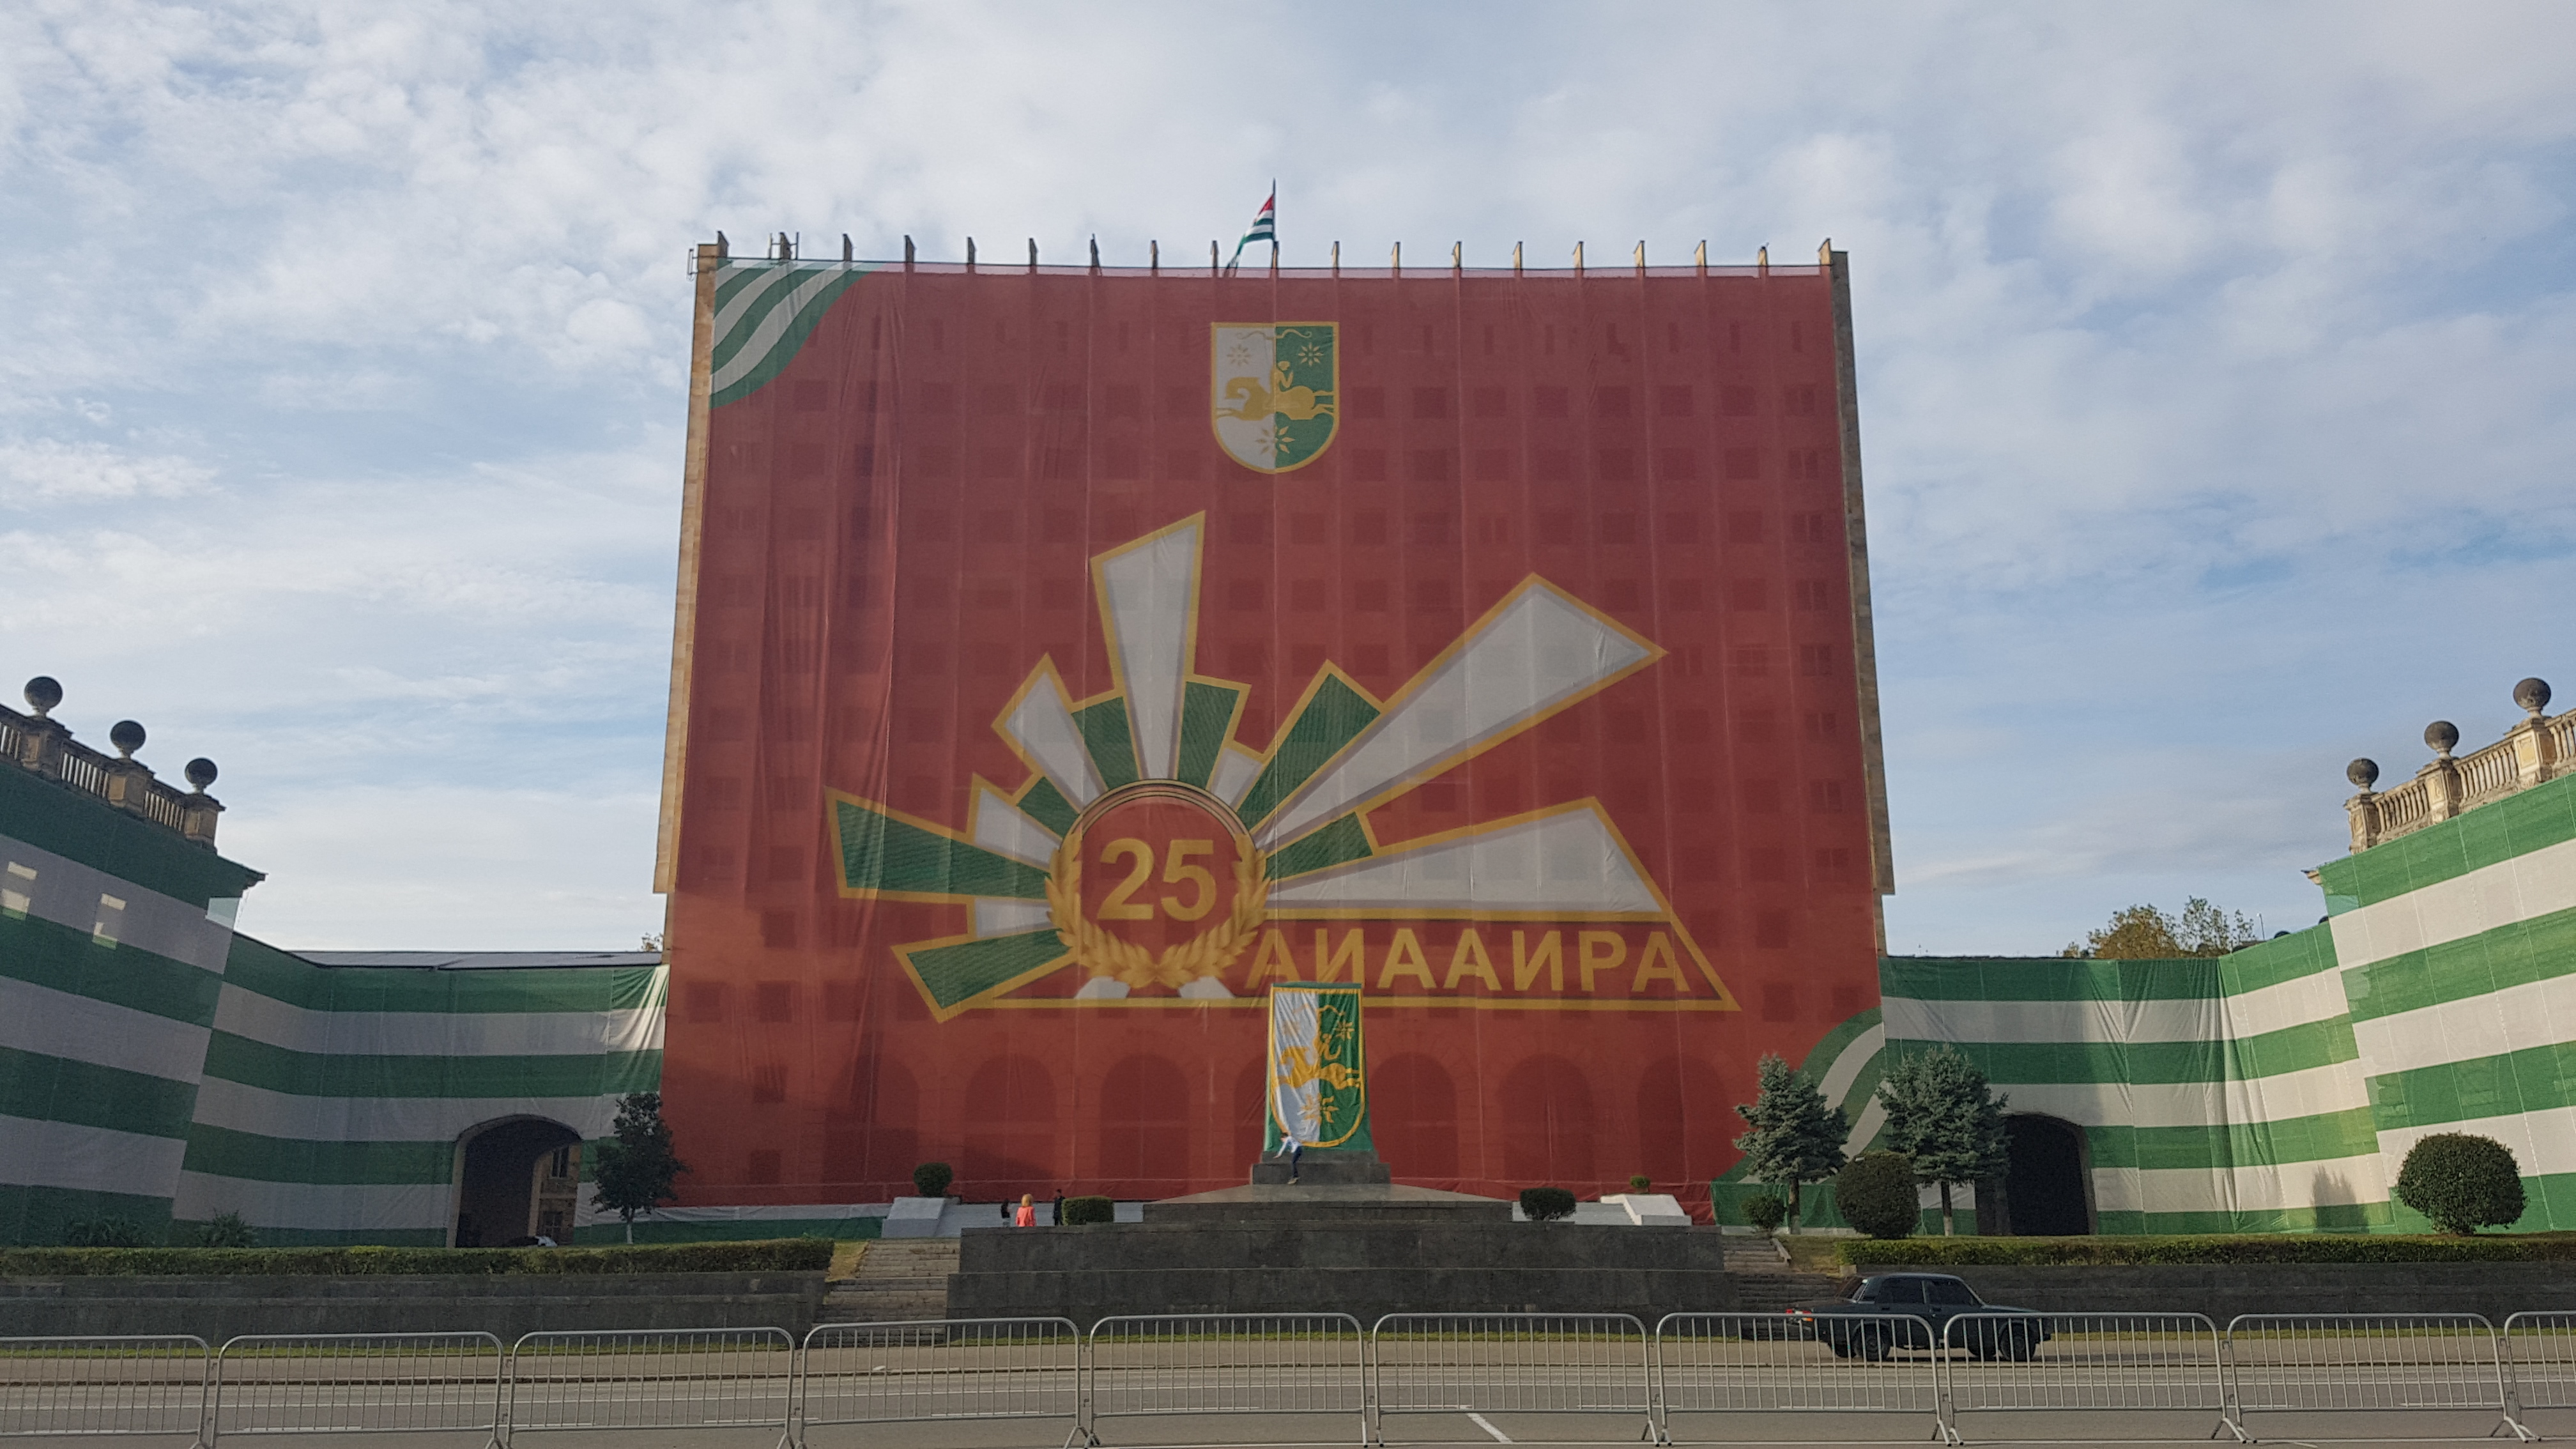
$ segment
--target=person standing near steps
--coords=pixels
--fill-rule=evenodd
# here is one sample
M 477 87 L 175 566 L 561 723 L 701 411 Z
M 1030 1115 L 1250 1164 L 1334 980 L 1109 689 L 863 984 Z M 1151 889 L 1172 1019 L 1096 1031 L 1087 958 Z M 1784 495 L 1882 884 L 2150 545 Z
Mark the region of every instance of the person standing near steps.
M 1290 1184 L 1296 1184 L 1300 1178 L 1303 1144 L 1292 1131 L 1283 1135 L 1280 1151 L 1287 1158 L 1291 1169 Z

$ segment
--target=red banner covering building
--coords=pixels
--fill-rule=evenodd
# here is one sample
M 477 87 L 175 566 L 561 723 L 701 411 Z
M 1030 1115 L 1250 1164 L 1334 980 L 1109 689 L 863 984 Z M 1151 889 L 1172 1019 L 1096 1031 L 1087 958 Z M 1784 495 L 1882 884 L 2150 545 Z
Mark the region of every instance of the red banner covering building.
M 677 638 L 657 887 L 670 895 L 665 1095 L 695 1202 L 855 1202 L 904 1192 L 917 1161 L 948 1160 L 970 1197 L 1062 1190 L 1152 1198 L 1240 1182 L 1261 1141 L 1264 983 L 1356 979 L 1366 989 L 1374 1138 L 1401 1181 L 1501 1195 L 1539 1184 L 1617 1191 L 1634 1172 L 1705 1206 L 1763 1052 L 1799 1059 L 1832 1028 L 1877 1005 L 1878 895 L 1891 888 L 1869 616 L 1847 280 L 1841 253 L 1804 267 L 1240 272 L 748 261 L 701 249 Z

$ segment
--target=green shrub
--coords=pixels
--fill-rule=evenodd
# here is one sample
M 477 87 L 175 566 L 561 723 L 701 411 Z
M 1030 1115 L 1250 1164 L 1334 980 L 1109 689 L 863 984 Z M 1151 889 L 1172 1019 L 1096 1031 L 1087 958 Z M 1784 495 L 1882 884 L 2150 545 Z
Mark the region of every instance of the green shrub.
M 2525 1196 L 2516 1160 L 2509 1149 L 2491 1137 L 2460 1133 L 2436 1133 L 2420 1139 L 2407 1153 L 2393 1191 L 2396 1198 L 2451 1234 L 2469 1235 L 2481 1226 L 2507 1226 L 2519 1219 L 2525 1208 Z
M 1652 1180 L 1649 1176 L 1642 1174 L 1634 1174 L 1628 1181 L 1629 1190 L 1633 1193 L 1646 1193 L 1650 1191 L 1652 1186 Z
M 2427 1235 L 2299 1234 L 2039 1238 L 1973 1237 L 1840 1241 L 1835 1255 L 1842 1264 L 1861 1267 L 2060 1266 L 2175 1264 L 2280 1264 L 2576 1261 L 2576 1234 L 2551 1233 L 2467 1238 Z
M 1108 1196 L 1082 1196 L 1063 1199 L 1061 1211 L 1061 1224 L 1068 1225 L 1107 1224 L 1115 1222 L 1115 1201 Z
M 1575 1212 L 1576 1200 L 1571 1190 L 1555 1187 L 1534 1187 L 1525 1189 L 1519 1195 L 1519 1203 L 1524 1214 L 1530 1221 L 1541 1222 L 1570 1218 Z
M 173 1234 L 177 1245 L 201 1248 L 249 1248 L 257 1245 L 256 1234 L 238 1212 L 226 1212 L 202 1223 L 189 1226 L 183 1235 Z
M 917 1166 L 911 1174 L 918 1196 L 934 1198 L 946 1196 L 955 1176 L 950 1165 L 943 1162 L 926 1162 Z
M 504 1249 L 373 1247 L 317 1248 L 0 1248 L 0 1277 L 243 1275 L 337 1276 L 450 1274 L 488 1276 L 728 1272 L 821 1271 L 829 1267 L 834 1244 L 825 1237 L 628 1246 Z
M 1873 1239 L 1888 1240 L 1909 1238 L 1919 1222 L 1919 1196 L 1912 1161 L 1902 1154 L 1881 1151 L 1866 1153 L 1845 1166 L 1835 1178 L 1835 1204 L 1848 1224 Z
M 118 1216 L 104 1216 L 99 1218 L 76 1220 L 67 1223 L 64 1232 L 65 1246 L 79 1248 L 134 1248 L 142 1245 L 142 1232 L 131 1220 Z
M 1773 1232 L 1779 1227 L 1787 1212 L 1787 1201 L 1777 1196 L 1765 1194 L 1745 1198 L 1740 1206 L 1748 1224 L 1765 1233 Z

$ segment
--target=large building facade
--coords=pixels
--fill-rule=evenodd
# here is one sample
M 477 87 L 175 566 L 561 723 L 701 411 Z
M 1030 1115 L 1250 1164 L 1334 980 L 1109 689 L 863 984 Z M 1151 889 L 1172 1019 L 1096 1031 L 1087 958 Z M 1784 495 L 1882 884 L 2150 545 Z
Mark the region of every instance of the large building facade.
M 1694 1199 L 1726 1164 L 1759 1055 L 1799 1056 L 1874 1000 L 1889 855 L 1878 745 L 1846 273 L 1839 253 L 1805 266 L 1248 272 L 750 261 L 703 249 L 660 884 L 670 895 L 669 1115 L 695 1149 L 692 1202 L 881 1201 L 925 1158 L 952 1162 L 970 1195 L 1067 1189 L 1153 1197 L 1240 1182 L 1261 1135 L 1259 997 L 1267 980 L 1359 980 L 1369 995 L 1376 1145 L 1407 1181 L 1501 1194 L 1538 1181 L 1622 1185 L 1635 1172 Z

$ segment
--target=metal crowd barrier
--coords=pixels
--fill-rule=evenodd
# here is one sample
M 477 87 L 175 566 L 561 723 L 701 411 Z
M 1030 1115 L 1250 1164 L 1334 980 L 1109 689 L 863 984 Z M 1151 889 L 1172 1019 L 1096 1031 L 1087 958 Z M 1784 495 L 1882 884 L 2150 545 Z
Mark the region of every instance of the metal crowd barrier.
M 803 1343 L 796 1442 L 801 1447 L 811 1426 L 992 1419 L 1063 1418 L 1073 1427 L 1083 1424 L 1082 1335 L 1074 1323 L 1062 1318 L 826 1324 L 811 1329 Z
M 1918 1413 L 1940 1420 L 1939 1384 L 1933 1359 L 1889 1361 L 1892 1348 L 1922 1334 L 1920 1321 L 1880 1316 L 1840 1316 L 1810 1323 L 1779 1313 L 1675 1313 L 1661 1319 L 1654 1330 L 1651 1357 L 1660 1440 L 1671 1442 L 1671 1421 L 1675 1414 L 1754 1412 Z
M 2519 1438 L 2529 1441 L 2541 1437 L 2525 1425 L 2523 1414 L 2532 1409 L 2576 1409 L 2576 1312 L 2519 1312 L 2509 1315 L 2500 1331 L 2508 1374 L 2505 1422 Z
M 794 1339 L 778 1327 L 693 1330 L 529 1333 L 515 1343 L 508 1360 L 504 1438 L 521 1430 L 638 1430 L 776 1426 L 779 1446 L 791 1445 L 798 1361 Z
M 204 1444 L 204 1410 L 213 1354 L 205 1340 L 194 1336 L 0 1337 L 0 1436 L 191 1435 Z
M 1652 1342 L 1640 1320 L 1627 1314 L 1400 1314 L 1381 1317 L 1370 1331 L 1368 1348 L 1377 1417 L 1400 1413 L 1635 1414 L 1643 1418 L 1648 1438 L 1658 1433 L 1653 1396 Z
M 2253 1441 L 2244 1421 L 2247 1413 L 2273 1411 L 2378 1413 L 2427 1410 L 2507 1412 L 2503 1365 L 2495 1330 L 2485 1317 L 2472 1314 L 2410 1314 L 2402 1315 L 2239 1315 L 2228 1325 L 2228 1427 L 2240 1440 Z
M 1349 1416 L 1356 1420 L 1358 1443 L 1371 1441 L 1366 1352 L 1361 1324 L 1347 1313 L 1120 1316 L 1098 1320 L 1086 1341 L 1084 1411 L 1077 1433 L 1086 1443 L 1098 1445 L 1097 1425 L 1103 1417 L 1231 1414 Z
M 1952 1444 L 1962 1442 L 1957 1425 L 1961 1412 L 2033 1411 L 2068 1412 L 2207 1412 L 2227 1423 L 2227 1401 L 2221 1340 L 2217 1327 L 2206 1315 L 2183 1313 L 2066 1313 L 2058 1314 L 1962 1313 L 1944 1325 L 1942 1365 L 1943 1436 Z
M 207 1444 L 236 1435 L 331 1433 L 482 1432 L 493 1449 L 502 1444 L 501 1413 L 504 1354 L 499 1340 L 489 1333 L 406 1333 L 400 1334 L 235 1337 L 224 1344 L 216 1357 L 209 1396 Z

